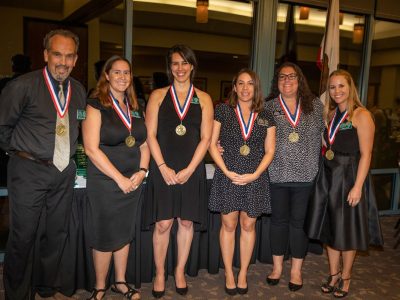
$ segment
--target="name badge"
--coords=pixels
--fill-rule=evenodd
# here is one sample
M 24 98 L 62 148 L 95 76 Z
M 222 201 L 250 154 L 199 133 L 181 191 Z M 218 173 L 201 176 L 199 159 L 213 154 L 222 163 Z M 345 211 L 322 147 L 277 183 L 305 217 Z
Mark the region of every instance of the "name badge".
M 347 130 L 352 128 L 352 122 L 345 122 L 341 124 L 340 125 L 339 130 Z
M 135 118 L 141 118 L 140 114 L 138 113 L 140 112 L 135 111 L 131 111 L 131 116 Z
M 86 111 L 82 109 L 77 109 L 77 120 L 85 120 L 86 118 Z
M 197 97 L 193 97 L 191 101 L 191 104 L 199 104 L 199 98 Z
M 268 120 L 260 118 L 257 119 L 257 124 L 260 126 L 268 126 Z

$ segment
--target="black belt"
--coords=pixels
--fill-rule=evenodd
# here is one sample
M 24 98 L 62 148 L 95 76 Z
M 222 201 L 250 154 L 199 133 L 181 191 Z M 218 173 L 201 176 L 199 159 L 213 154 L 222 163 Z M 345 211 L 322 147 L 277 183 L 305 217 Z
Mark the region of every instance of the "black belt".
M 35 157 L 29 153 L 24 151 L 15 151 L 14 154 L 20 157 L 31 160 L 40 164 L 47 166 L 53 166 L 53 161 L 51 160 L 42 160 Z

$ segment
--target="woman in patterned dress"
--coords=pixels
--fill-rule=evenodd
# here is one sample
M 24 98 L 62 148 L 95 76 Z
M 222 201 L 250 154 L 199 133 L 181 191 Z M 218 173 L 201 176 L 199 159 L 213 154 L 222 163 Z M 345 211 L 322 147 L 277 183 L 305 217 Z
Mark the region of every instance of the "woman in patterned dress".
M 222 225 L 220 232 L 220 245 L 225 268 L 226 283 L 225 290 L 227 294 L 232 295 L 237 293 L 244 294 L 248 292 L 247 271 L 254 248 L 255 238 L 255 226 L 257 217 L 264 213 L 270 213 L 269 177 L 266 171 L 274 155 L 275 143 L 275 124 L 273 118 L 264 108 L 259 78 L 255 72 L 244 68 L 233 79 L 233 88 L 228 104 L 220 104 L 216 109 L 211 143 L 209 151 L 217 166 L 214 176 L 209 203 L 209 210 L 221 212 Z M 239 222 L 241 227 L 240 242 L 240 268 L 237 285 L 235 281 L 232 266 L 234 250 L 236 226 Z M 223 158 L 218 148 L 218 140 L 224 149 Z
M 307 210 L 308 200 L 313 187 L 313 183 L 319 167 L 321 144 L 321 136 L 324 126 L 322 117 L 323 107 L 321 101 L 312 94 L 308 86 L 306 79 L 298 66 L 292 63 L 286 62 L 277 69 L 273 79 L 271 92 L 267 99 L 266 108 L 274 117 L 276 124 L 276 148 L 274 158 L 269 168 L 269 172 L 271 184 L 271 206 L 272 212 L 271 217 L 270 240 L 273 259 L 273 270 L 267 277 L 267 284 L 272 285 L 278 284 L 282 273 L 284 256 L 289 248 L 291 256 L 291 267 L 290 280 L 288 286 L 289 290 L 296 291 L 302 288 L 303 282 L 301 270 L 308 245 L 308 239 L 303 229 L 304 222 Z

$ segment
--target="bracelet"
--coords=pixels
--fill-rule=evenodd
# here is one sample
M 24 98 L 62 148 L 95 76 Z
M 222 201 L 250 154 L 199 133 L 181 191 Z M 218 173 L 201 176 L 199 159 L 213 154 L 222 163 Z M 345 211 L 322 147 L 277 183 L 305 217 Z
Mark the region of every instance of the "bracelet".
M 159 163 L 158 168 L 161 166 L 167 164 L 164 162 L 160 164 Z

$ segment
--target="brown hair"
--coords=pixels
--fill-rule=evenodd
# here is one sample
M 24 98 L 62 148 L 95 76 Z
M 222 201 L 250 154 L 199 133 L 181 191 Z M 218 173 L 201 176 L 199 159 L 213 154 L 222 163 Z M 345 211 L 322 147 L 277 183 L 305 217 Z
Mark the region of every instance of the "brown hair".
M 74 42 L 76 46 L 76 50 L 75 53 L 77 53 L 79 48 L 79 37 L 74 33 L 68 30 L 64 29 L 56 29 L 49 32 L 48 32 L 44 38 L 43 43 L 44 49 L 48 50 L 49 52 L 50 48 L 50 40 L 56 35 L 60 35 L 64 37 L 73 39 Z
M 236 74 L 232 81 L 232 88 L 229 99 L 229 105 L 234 108 L 236 108 L 238 101 L 238 97 L 237 93 L 234 88 L 240 75 L 245 73 L 249 75 L 251 78 L 253 82 L 254 86 L 254 96 L 252 101 L 252 105 L 251 109 L 256 112 L 261 112 L 264 108 L 263 97 L 261 87 L 259 76 L 253 71 L 249 69 L 245 68 L 243 68 Z
M 310 114 L 313 110 L 313 103 L 312 103 L 315 98 L 314 94 L 310 90 L 307 80 L 299 66 L 293 63 L 289 62 L 285 62 L 279 66 L 276 70 L 272 81 L 270 94 L 267 96 L 266 101 L 274 99 L 278 97 L 280 93 L 278 86 L 279 75 L 282 69 L 286 67 L 290 67 L 294 69 L 295 73 L 297 74 L 298 84 L 297 99 L 301 99 L 300 103 L 301 109 L 305 114 Z
M 350 121 L 352 117 L 354 112 L 357 107 L 364 107 L 361 102 L 359 98 L 357 90 L 354 82 L 350 73 L 341 69 L 337 70 L 332 72 L 329 77 L 327 87 L 327 94 L 325 103 L 324 108 L 324 120 L 328 123 L 332 112 L 336 109 L 337 105 L 335 101 L 331 98 L 330 93 L 329 85 L 330 79 L 334 76 L 343 76 L 347 82 L 349 86 L 349 96 L 347 102 L 348 102 L 347 109 Z
M 108 76 L 114 63 L 118 61 L 123 61 L 127 63 L 129 67 L 131 73 L 129 78 L 131 79 L 130 84 L 125 92 L 129 104 L 131 109 L 136 110 L 139 108 L 136 95 L 134 89 L 133 83 L 132 68 L 130 62 L 126 59 L 120 56 L 115 55 L 109 58 L 105 63 L 95 89 L 90 96 L 92 98 L 98 98 L 103 107 L 111 107 L 112 105 L 109 96 L 110 90 L 110 86 L 109 82 L 106 77 L 106 73 Z
M 190 80 L 192 83 L 197 69 L 197 60 L 194 51 L 188 46 L 182 44 L 178 44 L 173 46 L 168 50 L 168 51 L 166 59 L 167 67 L 167 73 L 169 81 L 172 83 L 174 79 L 171 68 L 172 58 L 173 53 L 177 53 L 186 61 L 193 66 L 190 77 Z

